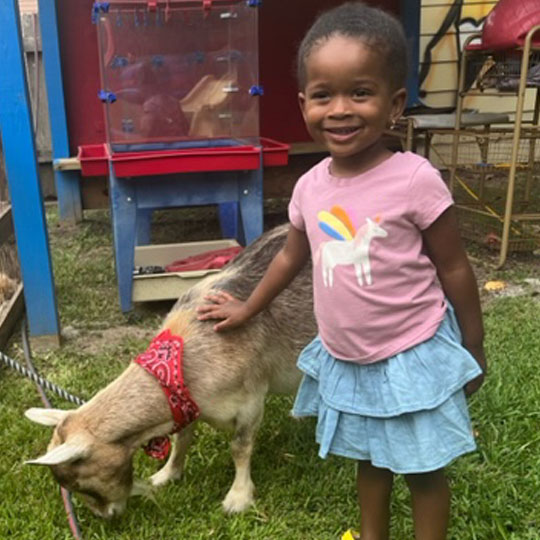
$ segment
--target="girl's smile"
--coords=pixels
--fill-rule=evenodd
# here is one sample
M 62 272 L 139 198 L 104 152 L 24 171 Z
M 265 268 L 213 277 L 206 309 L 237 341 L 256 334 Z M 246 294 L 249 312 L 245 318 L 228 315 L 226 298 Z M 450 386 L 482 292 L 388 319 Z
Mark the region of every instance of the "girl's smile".
M 334 127 L 327 127 L 323 129 L 328 133 L 328 137 L 334 140 L 338 143 L 346 142 L 356 136 L 361 129 L 357 126 L 338 126 Z
M 384 160 L 389 154 L 380 141 L 383 133 L 400 115 L 404 106 L 406 93 L 404 89 L 393 90 L 388 81 L 382 55 L 359 39 L 339 35 L 335 35 L 314 48 L 306 60 L 306 83 L 304 91 L 299 94 L 300 104 L 307 128 L 314 140 L 324 145 L 333 156 L 332 167 L 334 174 L 348 176 L 362 172 Z

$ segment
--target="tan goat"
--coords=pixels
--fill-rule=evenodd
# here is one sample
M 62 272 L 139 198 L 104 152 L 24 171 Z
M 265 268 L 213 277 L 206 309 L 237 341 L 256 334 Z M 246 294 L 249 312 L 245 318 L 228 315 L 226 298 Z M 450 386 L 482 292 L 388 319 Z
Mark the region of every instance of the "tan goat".
M 268 232 L 247 248 L 221 272 L 203 280 L 180 298 L 166 319 L 161 330 L 167 329 L 184 339 L 184 379 L 190 393 L 200 410 L 200 420 L 219 428 L 233 429 L 232 454 L 236 470 L 234 481 L 223 502 L 226 512 L 241 512 L 253 503 L 254 486 L 250 472 L 250 462 L 256 433 L 263 416 L 264 400 L 267 392 L 290 393 L 296 389 L 301 377 L 296 365 L 297 354 L 316 334 L 312 303 L 311 268 L 309 264 L 268 308 L 243 327 L 218 334 L 212 329 L 214 322 L 197 321 L 195 309 L 210 290 L 225 290 L 240 298 L 246 298 L 257 283 L 271 260 L 284 243 L 289 226 L 283 225 Z M 135 452 L 150 439 L 170 433 L 173 425 L 171 412 L 159 382 L 137 364 L 132 363 L 123 373 L 87 403 L 75 410 L 64 410 L 31 408 L 24 413 L 30 420 L 55 428 L 47 453 L 27 463 L 49 466 L 57 480 L 70 491 L 78 492 L 96 515 L 110 517 L 123 511 L 129 496 L 143 491 L 142 485 L 134 481 L 132 459 Z M 185 457 L 194 434 L 195 424 L 191 424 L 176 435 L 173 450 L 167 464 L 150 479 L 156 487 L 181 476 Z

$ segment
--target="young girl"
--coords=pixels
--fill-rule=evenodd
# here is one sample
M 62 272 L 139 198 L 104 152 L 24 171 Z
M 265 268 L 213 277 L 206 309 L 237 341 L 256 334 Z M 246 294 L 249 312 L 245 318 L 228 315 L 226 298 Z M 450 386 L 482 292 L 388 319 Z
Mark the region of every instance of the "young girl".
M 304 374 L 292 414 L 318 416 L 316 436 L 322 458 L 332 453 L 357 460 L 358 499 L 361 512 L 361 540 L 387 540 L 389 533 L 389 505 L 394 473 L 403 473 L 411 492 L 416 540 L 438 540 L 446 538 L 449 517 L 450 493 L 443 469 L 455 457 L 475 449 L 465 397 L 480 387 L 486 366 L 483 348 L 483 327 L 476 282 L 460 240 L 451 196 L 439 174 L 425 159 L 412 153 L 389 153 L 382 141 L 383 131 L 392 127 L 404 110 L 407 44 L 400 23 L 382 11 L 355 1 L 322 14 L 305 36 L 298 53 L 299 102 L 306 125 L 313 139 L 326 147 L 331 155 L 302 176 L 296 184 L 289 207 L 290 229 L 286 244 L 270 265 L 262 280 L 246 301 L 240 301 L 223 291 L 209 297 L 210 303 L 199 307 L 199 320 L 222 319 L 214 325 L 217 332 L 241 325 L 267 306 L 284 289 L 311 256 L 313 264 L 313 286 L 318 335 L 303 351 L 297 363 Z M 349 530 L 343 538 L 356 537 Z

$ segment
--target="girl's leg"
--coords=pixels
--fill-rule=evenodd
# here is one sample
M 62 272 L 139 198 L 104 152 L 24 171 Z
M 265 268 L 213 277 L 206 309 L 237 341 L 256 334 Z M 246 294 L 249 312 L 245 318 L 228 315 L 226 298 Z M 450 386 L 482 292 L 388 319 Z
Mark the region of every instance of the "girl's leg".
M 450 490 L 443 469 L 427 473 L 404 475 L 411 492 L 414 523 L 416 540 L 446 540 L 450 508 Z
M 361 515 L 361 540 L 388 540 L 389 536 L 390 501 L 393 482 L 393 473 L 388 470 L 375 467 L 368 461 L 359 461 L 357 471 L 357 486 L 358 498 Z

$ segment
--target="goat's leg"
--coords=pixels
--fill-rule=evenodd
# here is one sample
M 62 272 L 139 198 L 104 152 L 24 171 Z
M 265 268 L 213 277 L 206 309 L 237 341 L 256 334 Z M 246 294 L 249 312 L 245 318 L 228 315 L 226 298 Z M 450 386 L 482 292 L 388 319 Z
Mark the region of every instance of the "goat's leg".
M 174 443 L 167 463 L 156 473 L 150 479 L 152 486 L 160 486 L 172 480 L 179 480 L 183 471 L 186 455 L 189 447 L 193 439 L 194 431 L 194 424 L 190 424 L 178 433 L 173 435 Z
M 251 458 L 256 434 L 263 417 L 265 390 L 261 390 L 260 394 L 255 394 L 243 404 L 235 420 L 235 430 L 231 444 L 232 455 L 235 466 L 235 477 L 232 485 L 223 502 L 224 511 L 231 513 L 243 511 L 253 504 L 255 487 L 251 478 Z

